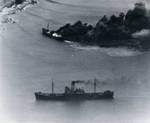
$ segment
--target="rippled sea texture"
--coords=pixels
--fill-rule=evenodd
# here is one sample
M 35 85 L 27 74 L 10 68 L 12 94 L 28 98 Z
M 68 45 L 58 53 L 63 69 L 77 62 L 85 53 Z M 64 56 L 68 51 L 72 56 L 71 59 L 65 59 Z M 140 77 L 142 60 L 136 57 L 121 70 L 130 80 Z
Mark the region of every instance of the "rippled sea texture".
M 49 0 L 39 0 L 38 4 L 34 6 L 31 6 L 22 11 L 7 15 L 1 11 L 0 14 L 1 19 L 15 20 L 15 24 L 10 21 L 1 21 L 0 24 L 0 65 L 1 69 L 0 78 L 0 122 L 14 122 L 18 123 L 23 122 L 27 123 L 29 122 L 42 123 L 46 122 L 51 123 L 150 123 L 150 52 L 141 53 L 127 49 L 119 48 L 116 49 L 112 48 L 110 49 L 94 47 L 84 47 L 77 44 L 63 43 L 52 40 L 41 35 L 41 28 L 46 26 L 49 21 L 50 29 L 56 29 L 68 22 L 72 23 L 80 19 L 81 20 L 88 23 L 95 24 L 100 17 L 105 14 L 110 15 L 113 13 L 117 14 L 122 11 L 126 11 L 132 8 L 134 4 L 137 0 L 59 0 L 55 1 Z M 109 88 L 115 92 L 115 99 L 111 101 L 102 100 L 98 101 L 68 102 L 50 102 L 36 101 L 34 97 L 34 92 L 37 91 L 51 92 L 51 80 L 53 77 L 55 84 L 55 92 L 63 92 L 64 85 L 69 85 L 71 80 L 75 80 L 79 79 L 84 80 L 93 79 L 96 77 L 100 81 L 98 84 L 98 90 L 102 91 Z M 87 91 L 93 91 L 92 87 L 86 85 Z M 147 2 L 147 6 L 149 9 L 149 1 L 144 0 Z M 7 8 L 7 12 L 12 11 Z

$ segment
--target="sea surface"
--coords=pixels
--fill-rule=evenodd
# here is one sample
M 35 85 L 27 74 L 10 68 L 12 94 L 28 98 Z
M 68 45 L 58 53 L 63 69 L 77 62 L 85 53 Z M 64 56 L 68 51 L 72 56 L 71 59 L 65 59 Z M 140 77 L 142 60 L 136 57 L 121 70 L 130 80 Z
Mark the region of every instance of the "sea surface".
M 99 123 L 150 123 L 150 52 L 146 52 L 142 53 L 137 51 L 130 50 L 126 48 L 104 48 L 85 46 L 81 46 L 78 44 L 67 41 L 68 42 L 59 42 L 48 38 L 41 35 L 41 28 L 46 26 L 48 22 L 51 29 L 56 29 L 65 24 L 66 23 L 73 23 L 78 20 L 80 20 L 94 25 L 104 13 L 109 16 L 114 13 L 125 12 L 129 9 L 133 8 L 135 2 L 140 0 L 54 0 L 39 0 L 37 5 L 29 6 L 25 9 L 21 11 L 16 11 L 11 8 L 9 9 L 1 9 L 0 14 L 0 122 L 17 123 Z M 71 101 L 67 102 L 55 101 L 50 101 L 46 102 L 42 101 L 36 101 L 34 95 L 35 91 L 51 92 L 51 81 L 54 80 L 55 84 L 55 92 L 63 92 L 65 85 L 70 86 L 70 82 L 73 80 L 92 80 L 95 78 L 99 79 L 97 91 L 103 91 L 107 89 L 113 90 L 115 94 L 114 100 L 84 101 Z M 86 91 L 93 92 L 93 86 L 89 85 L 85 85 Z M 4 0 L 0 2 L 1 7 L 10 0 Z M 147 7 L 150 8 L 150 2 L 145 0 Z

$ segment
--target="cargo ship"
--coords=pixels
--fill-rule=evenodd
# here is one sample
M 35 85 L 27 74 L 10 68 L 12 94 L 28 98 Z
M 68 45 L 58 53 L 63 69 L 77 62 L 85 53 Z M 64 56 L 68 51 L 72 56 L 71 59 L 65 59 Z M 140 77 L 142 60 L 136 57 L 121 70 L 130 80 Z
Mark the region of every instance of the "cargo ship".
M 55 93 L 54 90 L 54 84 L 52 80 L 52 91 L 51 93 L 35 92 L 35 96 L 36 100 L 56 100 L 60 101 L 75 100 L 93 100 L 108 99 L 113 99 L 114 97 L 114 93 L 113 91 L 107 90 L 103 92 L 97 92 L 96 89 L 96 81 L 93 82 L 94 91 L 92 92 L 85 92 L 85 90 L 80 88 L 77 88 L 76 89 L 75 84 L 84 83 L 84 81 L 78 80 L 76 81 L 72 81 L 71 83 L 71 87 L 66 86 L 64 90 L 64 93 Z
M 60 41 L 64 41 L 63 37 L 59 34 L 56 33 L 56 32 L 49 30 L 49 24 L 47 24 L 47 28 L 42 28 L 42 33 L 43 35 L 56 40 Z

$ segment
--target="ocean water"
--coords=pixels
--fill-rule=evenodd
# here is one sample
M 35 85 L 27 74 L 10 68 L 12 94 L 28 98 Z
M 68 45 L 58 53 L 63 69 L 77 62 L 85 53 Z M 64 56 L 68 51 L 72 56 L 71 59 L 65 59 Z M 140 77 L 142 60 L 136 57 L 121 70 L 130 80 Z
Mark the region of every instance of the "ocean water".
M 150 123 L 150 66 L 150 53 L 146 52 L 142 53 L 123 48 L 105 48 L 80 46 L 79 44 L 69 42 L 65 43 L 55 41 L 41 35 L 41 28 L 49 23 L 51 29 L 55 29 L 67 23 L 73 23 L 78 20 L 90 23 L 94 25 L 101 16 L 105 14 L 110 15 L 113 13 L 117 14 L 122 11 L 126 12 L 127 10 L 132 8 L 135 2 L 140 1 L 138 0 L 76 0 L 59 0 L 55 1 L 49 0 L 39 0 L 38 4 L 34 6 L 31 6 L 22 11 L 13 12 L 16 10 L 6 9 L 0 12 L 0 69 L 0 122 L 21 123 L 42 123 L 46 122 L 51 123 Z M 115 100 L 84 101 L 76 102 L 68 102 L 54 101 L 52 102 L 36 101 L 34 95 L 35 91 L 51 92 L 51 79 L 53 78 L 55 85 L 55 92 L 63 92 L 64 86 L 69 85 L 71 80 L 79 80 L 77 79 L 86 80 L 93 79 L 96 77 L 99 81 L 97 89 L 101 91 L 108 89 L 115 91 Z M 93 91 L 92 87 L 89 85 L 85 87 L 89 91 Z M 149 1 L 145 0 L 147 7 L 150 7 Z M 6 1 L 1 1 L 1 5 L 6 3 Z M 16 23 L 11 23 L 13 19 Z M 11 14 L 8 15 L 9 11 Z

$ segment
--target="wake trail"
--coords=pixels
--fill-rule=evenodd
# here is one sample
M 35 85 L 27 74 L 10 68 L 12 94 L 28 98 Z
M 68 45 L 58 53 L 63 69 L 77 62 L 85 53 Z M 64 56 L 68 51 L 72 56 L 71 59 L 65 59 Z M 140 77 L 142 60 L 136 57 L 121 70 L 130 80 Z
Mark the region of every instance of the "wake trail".
M 76 43 L 69 41 L 64 41 L 67 43 L 73 48 L 77 50 L 87 51 L 91 52 L 89 51 L 98 51 L 102 53 L 106 54 L 113 57 L 127 57 L 141 55 L 141 52 L 136 50 L 134 50 L 127 48 L 122 48 L 124 47 L 120 48 L 107 48 L 96 46 L 83 46 L 78 43 Z

